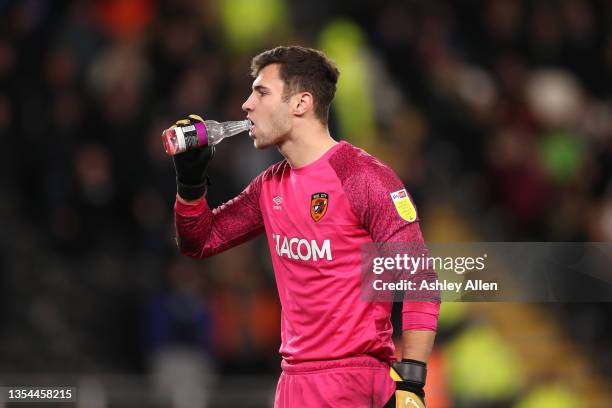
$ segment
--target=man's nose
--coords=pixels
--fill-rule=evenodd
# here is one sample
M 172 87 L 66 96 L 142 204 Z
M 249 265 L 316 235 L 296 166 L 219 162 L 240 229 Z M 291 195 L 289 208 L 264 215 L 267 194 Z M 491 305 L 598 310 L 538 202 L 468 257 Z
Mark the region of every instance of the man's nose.
M 249 97 L 242 105 L 242 110 L 246 112 L 252 110 L 251 98 L 249 95 Z

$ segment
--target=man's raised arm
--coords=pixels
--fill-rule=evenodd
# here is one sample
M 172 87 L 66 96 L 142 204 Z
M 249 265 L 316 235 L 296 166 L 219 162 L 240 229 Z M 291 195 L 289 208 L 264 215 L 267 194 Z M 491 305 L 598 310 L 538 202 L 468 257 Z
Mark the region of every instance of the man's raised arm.
M 193 257 L 202 258 L 213 255 L 238 245 L 255 236 L 263 231 L 263 222 L 259 206 L 259 196 L 261 189 L 262 177 L 261 175 L 251 182 L 243 192 L 225 204 L 210 211 L 205 196 L 208 183 L 207 170 L 208 164 L 214 154 L 214 146 L 190 150 L 173 156 L 173 160 L 176 173 L 177 191 L 175 206 L 175 224 L 177 235 L 177 243 L 181 253 Z M 179 127 L 203 120 L 198 115 L 190 115 L 188 119 L 176 123 Z

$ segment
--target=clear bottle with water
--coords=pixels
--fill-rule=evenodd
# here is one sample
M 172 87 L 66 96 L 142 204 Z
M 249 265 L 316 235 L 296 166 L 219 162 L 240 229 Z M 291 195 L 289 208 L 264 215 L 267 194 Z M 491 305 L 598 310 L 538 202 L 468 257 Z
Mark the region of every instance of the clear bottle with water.
M 218 144 L 224 139 L 249 130 L 251 126 L 250 120 L 219 122 L 211 120 L 207 120 L 203 122 L 197 122 L 190 125 L 178 127 L 178 126 L 167 129 L 162 133 L 162 139 L 165 151 L 168 155 L 172 156 L 198 147 L 211 146 Z

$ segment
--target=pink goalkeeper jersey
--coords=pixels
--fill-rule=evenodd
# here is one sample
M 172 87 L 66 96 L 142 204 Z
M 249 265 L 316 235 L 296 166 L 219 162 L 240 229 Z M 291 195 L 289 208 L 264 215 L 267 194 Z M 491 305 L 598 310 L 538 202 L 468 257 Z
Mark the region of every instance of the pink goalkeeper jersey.
M 391 169 L 370 155 L 346 142 L 340 142 L 313 163 L 300 168 L 291 168 L 286 160 L 271 166 L 252 181 L 246 189 L 234 199 L 211 211 L 204 200 L 195 205 L 175 204 L 177 240 L 182 253 L 199 258 L 210 256 L 235 246 L 265 231 L 269 245 L 282 309 L 280 354 L 287 363 L 336 359 L 366 353 L 385 361 L 395 360 L 390 319 L 392 303 L 388 302 L 366 302 L 361 299 L 360 284 L 361 262 L 361 245 L 374 242 L 424 242 L 417 221 L 409 222 L 400 216 L 391 198 L 391 193 L 405 191 L 401 182 Z M 439 307 L 437 302 L 403 302 L 403 330 L 435 330 Z

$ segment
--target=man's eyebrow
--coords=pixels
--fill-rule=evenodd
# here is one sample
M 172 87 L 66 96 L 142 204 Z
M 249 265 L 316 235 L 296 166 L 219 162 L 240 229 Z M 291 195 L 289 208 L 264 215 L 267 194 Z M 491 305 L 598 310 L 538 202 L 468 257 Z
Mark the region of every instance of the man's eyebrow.
M 262 85 L 257 85 L 252 87 L 252 89 L 255 91 L 267 91 L 271 90 L 267 87 Z

